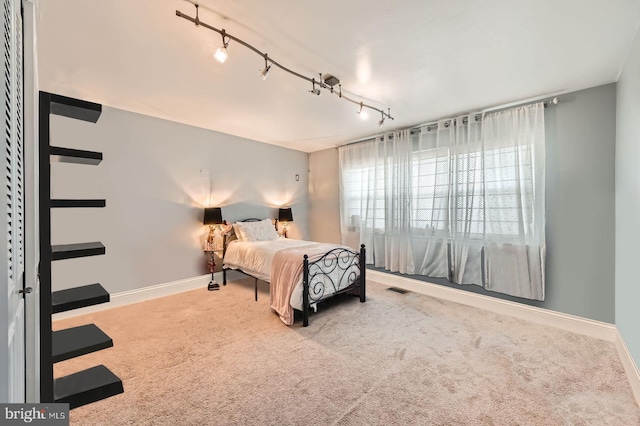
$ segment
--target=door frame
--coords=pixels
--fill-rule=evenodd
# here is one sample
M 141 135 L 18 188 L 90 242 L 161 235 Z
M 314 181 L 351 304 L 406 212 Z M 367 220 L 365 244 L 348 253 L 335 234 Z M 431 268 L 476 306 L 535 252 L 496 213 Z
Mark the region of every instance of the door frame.
M 33 292 L 25 299 L 25 343 L 26 403 L 40 403 L 40 398 L 40 289 L 38 277 L 39 251 L 39 172 L 38 161 L 39 157 L 38 128 L 38 96 L 39 92 L 37 58 L 37 0 L 23 0 L 23 62 L 24 84 L 24 137 L 25 145 L 24 149 L 25 187 L 25 285 L 33 288 Z

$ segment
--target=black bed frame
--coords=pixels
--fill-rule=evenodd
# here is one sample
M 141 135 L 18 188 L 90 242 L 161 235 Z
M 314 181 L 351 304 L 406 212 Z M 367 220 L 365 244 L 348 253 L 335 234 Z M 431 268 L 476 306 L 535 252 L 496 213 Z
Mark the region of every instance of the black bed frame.
M 360 302 L 366 302 L 366 286 L 365 245 L 362 244 L 359 252 L 344 248 L 336 248 L 329 251 L 311 263 L 306 253 L 303 258 L 303 307 L 302 311 L 304 327 L 308 326 L 310 308 L 321 301 L 330 298 L 323 299 L 327 285 L 331 285 L 333 293 L 330 297 L 345 293 L 359 296 Z M 224 265 L 224 257 L 227 246 L 231 241 L 226 233 L 223 238 L 223 285 L 226 285 L 226 275 L 227 269 Z M 258 278 L 240 269 L 233 269 L 253 278 L 254 278 L 255 301 L 257 301 L 257 286 Z M 340 276 L 336 283 L 331 277 L 332 272 Z M 250 218 L 240 222 L 252 222 L 258 221 L 262 219 Z

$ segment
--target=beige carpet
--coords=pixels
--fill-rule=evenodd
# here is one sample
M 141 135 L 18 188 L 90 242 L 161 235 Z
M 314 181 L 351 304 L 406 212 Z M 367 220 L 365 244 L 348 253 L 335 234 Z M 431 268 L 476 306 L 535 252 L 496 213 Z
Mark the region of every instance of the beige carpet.
M 402 295 L 370 283 L 367 304 L 349 296 L 311 315 L 310 327 L 286 326 L 269 310 L 266 284 L 262 284 L 259 302 L 253 302 L 252 279 L 231 283 L 217 292 L 199 290 L 56 322 L 55 329 L 93 322 L 113 338 L 115 347 L 55 365 L 57 376 L 102 363 L 122 378 L 126 393 L 71 411 L 71 425 L 640 425 L 640 413 L 613 344 L 413 293 Z

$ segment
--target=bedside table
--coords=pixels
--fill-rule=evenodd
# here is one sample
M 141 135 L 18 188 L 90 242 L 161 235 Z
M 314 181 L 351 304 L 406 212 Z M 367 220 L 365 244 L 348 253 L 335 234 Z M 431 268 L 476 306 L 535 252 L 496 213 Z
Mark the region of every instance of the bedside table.
M 210 291 L 220 290 L 219 284 L 215 280 L 214 276 L 215 270 L 215 254 L 224 251 L 221 249 L 216 249 L 212 250 L 204 250 L 205 253 L 209 255 L 208 266 L 211 273 L 211 280 L 206 288 Z

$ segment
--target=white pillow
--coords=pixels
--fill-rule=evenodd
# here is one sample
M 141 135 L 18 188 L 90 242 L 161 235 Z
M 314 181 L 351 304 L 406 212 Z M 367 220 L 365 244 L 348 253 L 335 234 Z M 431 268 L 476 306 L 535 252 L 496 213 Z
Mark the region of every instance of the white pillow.
M 240 229 L 242 236 L 242 241 L 248 242 L 263 241 L 270 241 L 278 239 L 278 235 L 270 219 L 266 219 L 258 222 L 245 222 L 241 224 Z
M 238 241 L 242 242 L 244 239 L 242 229 L 242 228 L 244 224 L 245 223 L 237 222 L 233 224 L 234 231 Z

